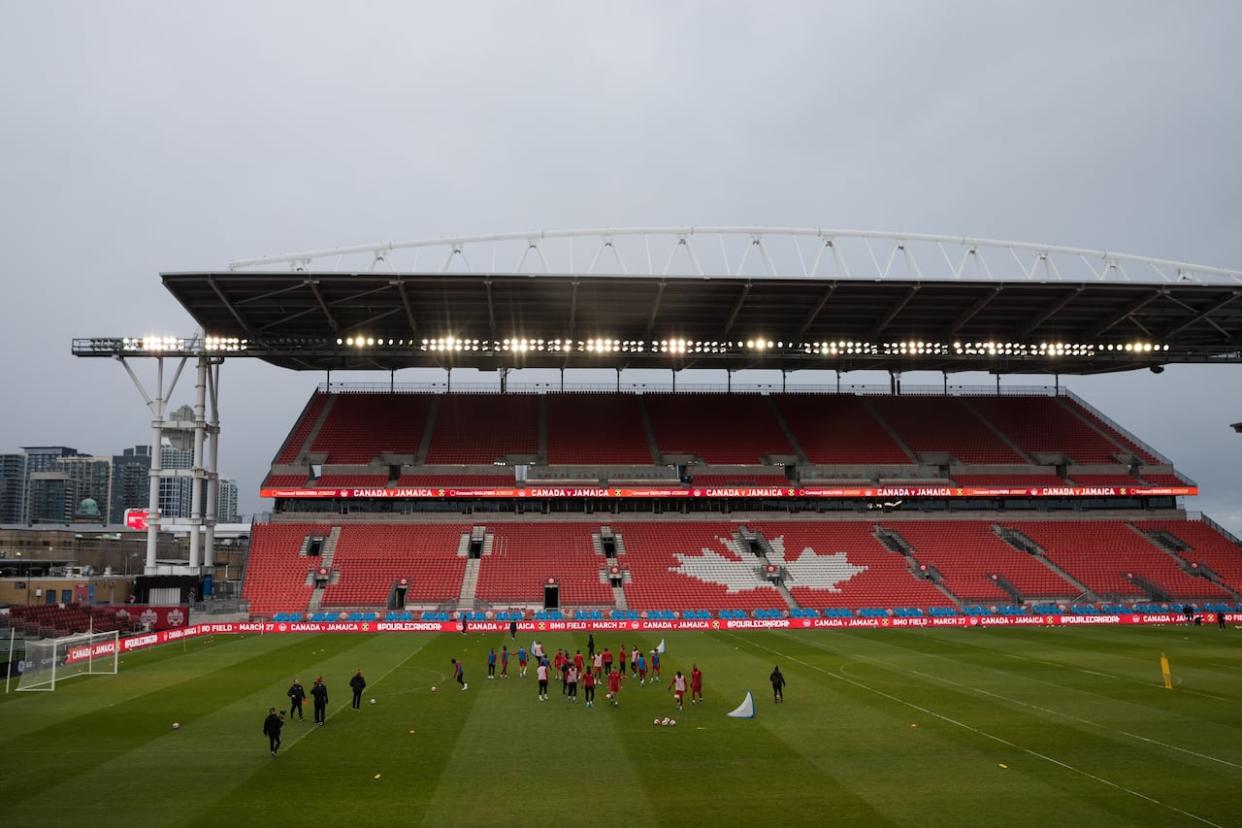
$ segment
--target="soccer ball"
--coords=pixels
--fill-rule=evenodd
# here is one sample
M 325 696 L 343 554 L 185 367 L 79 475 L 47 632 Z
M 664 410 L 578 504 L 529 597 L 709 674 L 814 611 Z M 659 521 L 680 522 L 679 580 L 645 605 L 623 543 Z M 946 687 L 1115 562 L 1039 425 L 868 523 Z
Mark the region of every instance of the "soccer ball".
M 653 724 L 656 726 L 661 726 L 662 722 L 659 718 L 658 718 L 654 720 Z
M 431 689 L 431 692 L 437 692 L 437 687 L 435 686 L 433 686 L 429 689 Z
M 172 725 L 172 729 L 176 730 L 180 728 L 180 724 L 178 722 L 174 722 Z
M 669 726 L 671 722 L 672 721 L 668 718 L 664 718 L 661 723 L 664 726 Z
M 375 698 L 371 698 L 373 699 L 370 699 L 370 704 L 374 704 L 373 705 L 377 703 L 377 701 Z
M 676 726 L 677 722 L 673 719 L 669 719 L 668 722 L 669 726 Z

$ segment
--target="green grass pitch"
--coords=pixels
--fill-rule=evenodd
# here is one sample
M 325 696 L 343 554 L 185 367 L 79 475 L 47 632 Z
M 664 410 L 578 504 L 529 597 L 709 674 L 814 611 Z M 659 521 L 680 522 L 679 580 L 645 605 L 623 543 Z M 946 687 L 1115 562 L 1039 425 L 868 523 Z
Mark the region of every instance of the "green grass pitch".
M 550 702 L 538 703 L 534 676 L 485 679 L 486 649 L 510 642 L 507 635 L 300 635 L 217 637 L 125 656 L 118 676 L 74 678 L 52 693 L 15 693 L 0 700 L 0 813 L 5 825 L 173 826 L 644 825 L 1242 825 L 1242 632 L 1216 628 L 1097 628 L 626 634 L 623 642 L 650 648 L 666 636 L 665 680 L 696 662 L 704 672 L 706 703 L 677 712 L 667 688 L 627 682 L 619 707 L 568 705 L 553 682 Z M 280 758 L 271 758 L 260 725 L 269 706 L 282 707 L 293 676 L 307 684 L 322 674 L 332 691 L 327 726 L 287 722 Z M 363 710 L 350 710 L 347 680 L 360 666 L 370 681 Z M 773 705 L 766 677 L 777 663 L 788 679 L 785 705 Z M 759 712 L 753 721 L 724 716 L 752 689 Z M 542 639 L 549 648 L 586 649 L 586 635 L 557 634 Z M 465 659 L 469 689 L 461 693 L 449 678 L 449 657 Z M 1164 690 L 1158 665 L 1162 651 L 1171 658 L 1176 688 Z M 617 648 L 623 636 L 603 632 L 596 641 Z M 655 728 L 654 717 L 676 717 L 677 728 Z

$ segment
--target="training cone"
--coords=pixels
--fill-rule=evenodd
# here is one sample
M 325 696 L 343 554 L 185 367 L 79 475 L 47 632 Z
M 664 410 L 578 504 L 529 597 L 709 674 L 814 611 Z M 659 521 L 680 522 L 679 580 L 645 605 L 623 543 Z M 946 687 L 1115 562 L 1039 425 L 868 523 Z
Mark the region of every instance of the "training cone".
M 727 714 L 727 716 L 735 718 L 754 718 L 755 714 L 755 707 L 752 693 L 748 691 L 744 700 L 737 708 Z

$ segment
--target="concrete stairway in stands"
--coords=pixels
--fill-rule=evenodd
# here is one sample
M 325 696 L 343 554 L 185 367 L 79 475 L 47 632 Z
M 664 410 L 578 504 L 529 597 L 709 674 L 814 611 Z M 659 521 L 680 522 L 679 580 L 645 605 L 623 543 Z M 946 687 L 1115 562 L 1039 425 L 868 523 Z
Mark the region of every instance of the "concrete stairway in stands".
M 880 415 L 876 408 L 869 403 L 863 395 L 858 398 L 862 406 L 874 420 L 887 434 L 894 443 L 905 453 L 912 463 L 919 463 L 918 458 L 906 443 L 901 439 L 893 428 Z
M 467 559 L 458 601 L 458 610 L 467 611 L 474 609 L 481 559 Z
M 333 527 L 323 544 L 316 568 L 321 568 L 331 571 L 334 554 L 341 532 L 341 527 Z M 317 586 L 312 592 L 308 606 L 308 612 L 314 612 L 320 609 L 325 589 Z M 313 573 L 308 573 L 308 577 L 313 578 Z
M 978 410 L 969 404 L 968 398 L 961 398 L 960 403 L 995 436 L 1011 450 L 1028 464 L 1037 465 L 1035 460 Z
M 916 573 L 920 572 L 921 562 L 917 559 L 913 546 L 892 527 L 877 525 L 874 529 L 873 533 L 878 542 L 891 551 L 901 555 L 906 559 L 908 571 L 911 577 L 927 581 L 960 609 L 963 605 L 962 599 L 949 589 L 942 581 L 942 577 L 936 568 L 929 565 L 928 569 L 933 577 L 923 579 Z
M 441 396 L 435 396 L 427 412 L 426 420 L 418 451 L 414 459 L 415 464 L 420 465 L 424 464 L 428 453 L 440 406 Z
M 782 432 L 790 445 L 794 450 L 800 465 L 811 465 L 809 459 L 803 450 L 795 435 L 784 418 L 774 400 L 770 396 L 766 398 L 767 406 L 775 418 Z
M 314 424 L 306 436 L 296 458 L 295 463 L 305 463 L 310 449 L 314 444 L 318 434 L 328 418 L 333 408 L 336 399 L 335 395 L 329 395 Z
M 1048 558 L 1042 548 L 1037 543 L 1020 531 L 994 524 L 993 531 L 1004 541 L 1019 551 L 1030 554 L 1080 592 L 1080 598 L 1084 597 L 1090 601 L 1100 601 L 1099 597 L 1082 583 Z
M 1190 575 L 1201 578 L 1219 587 L 1228 593 L 1236 600 L 1242 600 L 1242 595 L 1220 579 L 1216 572 L 1206 565 L 1196 568 L 1192 566 L 1190 561 L 1184 557 L 1173 544 L 1176 538 L 1170 537 L 1167 533 L 1158 531 L 1148 532 L 1133 524 L 1127 524 L 1130 528 L 1152 544 L 1156 548 L 1170 556 L 1183 571 Z
M 638 400 L 642 423 L 643 428 L 654 465 L 664 465 L 663 457 L 655 437 L 654 429 L 644 401 L 640 395 Z
M 537 431 L 537 463 L 546 467 L 548 455 L 548 410 L 546 397 L 541 395 L 539 399 Z
M 759 553 L 758 557 L 765 567 L 772 562 L 768 557 L 768 553 L 772 548 L 769 542 L 761 532 L 755 532 L 754 537 L 757 542 L 756 547 Z M 799 606 L 785 583 L 781 580 L 769 582 L 781 596 L 789 609 L 798 609 Z M 734 534 L 737 542 L 745 551 L 751 546 L 740 530 Z

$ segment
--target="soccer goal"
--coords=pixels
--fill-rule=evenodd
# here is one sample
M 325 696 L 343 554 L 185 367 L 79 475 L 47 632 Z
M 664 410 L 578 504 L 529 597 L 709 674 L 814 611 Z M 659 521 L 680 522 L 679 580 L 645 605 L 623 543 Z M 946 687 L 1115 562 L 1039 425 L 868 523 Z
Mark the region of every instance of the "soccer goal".
M 54 691 L 58 683 L 75 676 L 105 674 L 114 675 L 118 672 L 119 654 L 119 633 L 114 631 L 99 633 L 84 633 L 60 638 L 26 642 L 21 674 L 17 691 Z

